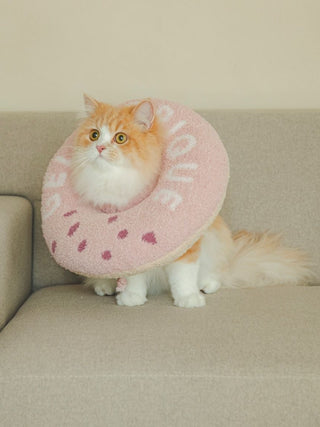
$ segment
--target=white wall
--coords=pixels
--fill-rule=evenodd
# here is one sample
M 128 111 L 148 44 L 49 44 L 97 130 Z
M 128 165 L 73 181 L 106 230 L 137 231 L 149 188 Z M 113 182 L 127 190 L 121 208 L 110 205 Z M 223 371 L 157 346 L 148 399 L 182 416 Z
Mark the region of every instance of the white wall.
M 127 99 L 151 96 L 170 99 L 198 108 L 320 108 L 320 0 L 312 0 L 90 0 L 0 0 L 0 110 L 78 110 L 82 104 L 82 91 L 108 102 L 120 102 Z

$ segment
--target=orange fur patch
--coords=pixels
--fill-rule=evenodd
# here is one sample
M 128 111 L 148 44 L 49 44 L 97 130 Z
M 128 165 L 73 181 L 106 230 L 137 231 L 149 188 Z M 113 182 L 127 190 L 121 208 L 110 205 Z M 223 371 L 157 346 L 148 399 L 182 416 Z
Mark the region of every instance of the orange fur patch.
M 220 231 L 226 228 L 228 228 L 226 224 L 222 218 L 221 216 L 217 216 L 213 222 L 208 228 L 209 230 L 213 230 Z
M 189 263 L 196 262 L 198 259 L 200 252 L 201 246 L 201 242 L 202 238 L 201 238 L 196 242 L 195 242 L 193 246 L 181 256 L 176 260 L 179 261 L 183 261 Z

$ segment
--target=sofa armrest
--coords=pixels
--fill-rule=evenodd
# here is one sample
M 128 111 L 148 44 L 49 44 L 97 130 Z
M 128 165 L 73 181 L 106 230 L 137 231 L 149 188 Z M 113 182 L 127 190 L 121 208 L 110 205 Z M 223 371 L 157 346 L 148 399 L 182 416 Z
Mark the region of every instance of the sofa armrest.
M 7 323 L 31 292 L 32 251 L 32 204 L 26 199 L 21 197 L 11 196 L 0 196 L 0 329 Z

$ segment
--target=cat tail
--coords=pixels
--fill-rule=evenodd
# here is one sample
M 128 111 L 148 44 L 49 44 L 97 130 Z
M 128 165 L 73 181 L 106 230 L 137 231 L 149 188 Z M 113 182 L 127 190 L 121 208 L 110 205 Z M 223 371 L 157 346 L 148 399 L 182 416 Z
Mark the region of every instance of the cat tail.
M 280 242 L 281 238 L 281 234 L 272 234 L 268 232 L 262 233 L 252 233 L 245 231 L 241 231 L 233 236 L 234 248 L 234 252 L 227 269 L 222 273 L 222 283 L 224 287 L 258 287 L 268 285 L 306 285 L 315 279 L 315 274 L 310 270 L 311 265 L 305 253 L 299 250 L 285 247 Z

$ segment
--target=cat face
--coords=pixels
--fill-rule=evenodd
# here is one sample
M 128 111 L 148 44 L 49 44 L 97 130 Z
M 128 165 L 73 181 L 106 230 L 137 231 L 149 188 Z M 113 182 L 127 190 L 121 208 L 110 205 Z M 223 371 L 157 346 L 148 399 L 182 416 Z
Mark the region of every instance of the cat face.
M 162 137 L 158 121 L 151 101 L 145 100 L 136 105 L 113 106 L 99 102 L 85 95 L 85 102 L 88 114 L 78 130 L 72 160 L 72 179 L 75 190 L 87 200 L 99 205 L 103 199 L 106 203 L 110 203 L 110 197 L 111 193 L 123 194 L 121 205 L 127 203 L 154 180 L 159 173 L 162 151 Z
M 112 165 L 123 165 L 140 167 L 147 166 L 153 159 L 159 155 L 160 147 L 158 135 L 158 126 L 156 121 L 153 107 L 151 102 L 147 100 L 141 102 L 135 106 L 127 106 L 115 107 L 95 101 L 95 100 L 86 96 L 85 101 L 88 113 L 88 116 L 80 128 L 78 133 L 76 145 L 77 149 L 87 156 L 87 160 L 94 164 L 98 167 L 105 168 Z
M 98 102 L 95 100 L 86 96 L 85 101 L 88 113 L 88 116 L 81 126 L 78 133 L 76 144 L 77 149 L 87 156 L 87 160 L 97 165 L 97 167 L 106 168 L 111 165 L 146 166 L 158 155 L 161 147 L 159 143 L 159 131 L 152 104 L 149 100 L 140 102 L 137 106 L 126 106 L 116 107 Z

